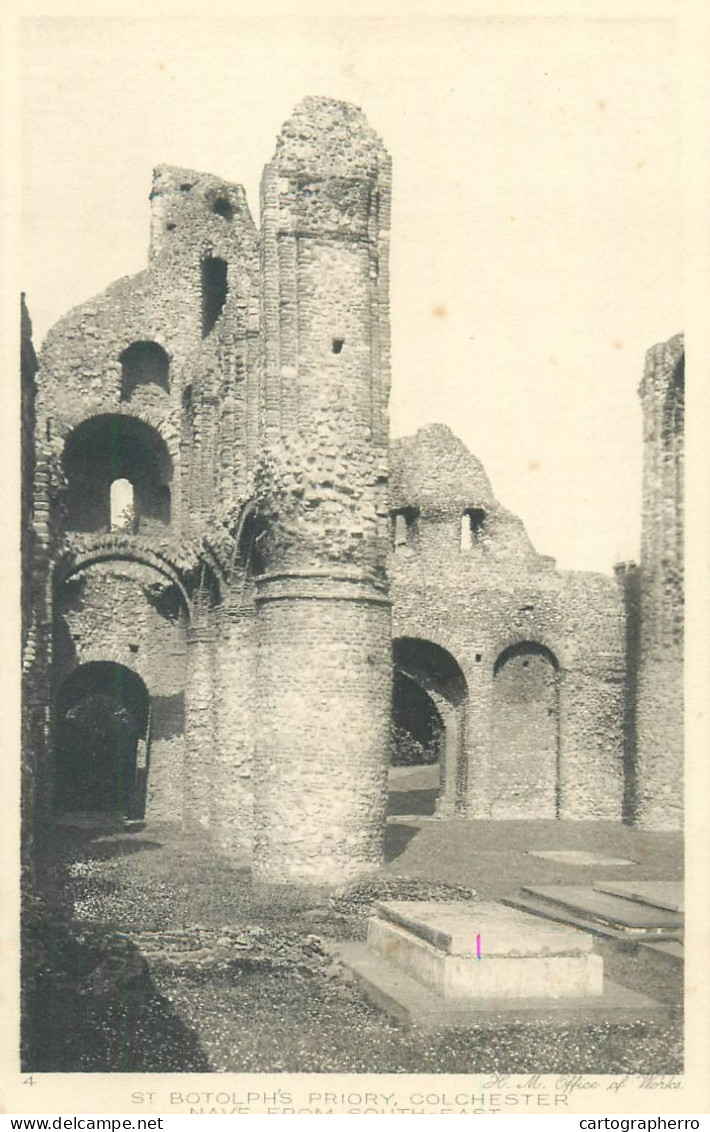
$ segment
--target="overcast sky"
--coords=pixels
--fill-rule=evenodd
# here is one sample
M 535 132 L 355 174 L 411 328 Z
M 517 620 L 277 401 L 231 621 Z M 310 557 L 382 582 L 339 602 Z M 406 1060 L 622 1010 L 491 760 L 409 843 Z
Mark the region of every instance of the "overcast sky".
M 445 421 L 484 463 L 498 499 L 522 518 L 537 548 L 568 568 L 611 570 L 615 561 L 638 557 L 641 477 L 641 413 L 637 394 L 646 348 L 681 330 L 680 112 L 675 24 L 669 19 L 479 18 L 409 15 L 405 19 L 317 15 L 313 18 L 96 19 L 24 21 L 22 282 L 34 322 L 36 345 L 63 312 L 146 264 L 151 169 L 166 162 L 211 172 L 243 184 L 258 223 L 258 182 L 281 125 L 304 94 L 326 94 L 360 104 L 392 154 L 394 166 L 392 247 L 393 435 L 404 435 L 431 421 Z

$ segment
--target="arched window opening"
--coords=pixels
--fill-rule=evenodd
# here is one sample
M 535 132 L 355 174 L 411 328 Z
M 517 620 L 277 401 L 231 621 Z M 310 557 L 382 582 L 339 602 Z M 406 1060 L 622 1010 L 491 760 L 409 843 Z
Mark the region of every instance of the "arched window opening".
M 461 517 L 460 540 L 460 548 L 462 552 L 470 551 L 479 539 L 484 529 L 485 511 L 480 508 L 469 508 L 464 511 Z
M 393 549 L 396 551 L 413 546 L 418 532 L 417 527 L 418 509 L 413 507 L 407 507 L 396 510 L 391 513 L 391 532 Z
M 136 519 L 133 485 L 128 479 L 123 478 L 113 481 L 110 487 L 110 531 L 135 531 Z
M 172 477 L 172 462 L 164 440 L 156 430 L 138 418 L 119 414 L 93 417 L 76 428 L 67 438 L 63 456 L 63 465 L 67 480 L 65 506 L 67 530 L 98 533 L 117 530 L 148 533 L 152 530 L 169 526 L 171 516 L 170 484 Z
M 266 527 L 265 520 L 253 510 L 250 510 L 243 520 L 239 538 L 238 551 L 239 558 L 247 577 L 255 577 L 265 572 L 265 563 L 263 545 L 266 534 Z
M 90 812 L 111 813 L 130 818 L 140 818 L 144 815 L 150 739 L 150 704 L 148 692 L 141 678 L 129 668 L 113 662 L 91 662 L 76 669 L 61 685 L 57 701 L 55 754 L 56 758 L 56 802 L 60 812 Z
M 122 366 L 121 391 L 121 401 L 128 401 L 139 387 L 154 385 L 166 392 L 170 391 L 168 355 L 162 347 L 151 341 L 140 341 L 134 343 L 125 350 L 120 358 Z
M 202 262 L 201 272 L 202 282 L 202 336 L 205 337 L 211 332 L 223 311 L 226 301 L 228 292 L 227 271 L 227 262 L 221 258 L 213 257 L 207 257 Z

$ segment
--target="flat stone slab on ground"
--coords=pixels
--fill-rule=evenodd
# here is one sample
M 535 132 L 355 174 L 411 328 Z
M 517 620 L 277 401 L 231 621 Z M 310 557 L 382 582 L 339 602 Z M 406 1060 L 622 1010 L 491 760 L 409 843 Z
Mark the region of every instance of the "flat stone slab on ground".
M 623 897 L 647 905 L 682 914 L 684 910 L 684 887 L 682 881 L 599 881 L 594 883 L 594 888 L 598 891 Z
M 602 995 L 591 998 L 567 999 L 506 999 L 452 1000 L 436 994 L 361 943 L 347 942 L 332 945 L 329 950 L 349 968 L 370 1000 L 405 1025 L 416 1025 L 425 1029 L 437 1030 L 454 1027 L 496 1028 L 517 1025 L 524 1022 L 571 1027 L 583 1027 L 593 1023 L 607 1023 L 628 1024 L 633 1022 L 664 1023 L 668 1016 L 667 1008 L 645 996 L 605 980 Z
M 478 958 L 478 953 L 490 957 L 569 955 L 592 952 L 593 941 L 587 934 L 560 924 L 546 921 L 498 903 L 480 902 L 383 901 L 375 903 L 373 911 L 378 918 L 397 925 L 446 954 Z
M 586 886 L 575 886 L 556 885 L 552 886 L 525 886 L 522 892 L 583 915 L 590 920 L 596 920 L 613 925 L 621 925 L 625 930 L 650 931 L 655 929 L 676 930 L 682 926 L 682 919 L 678 913 L 641 904 L 636 901 L 608 894 Z
M 526 855 L 565 864 L 581 866 L 615 866 L 632 866 L 638 864 L 633 860 L 608 856 L 602 854 L 580 850 L 527 850 Z

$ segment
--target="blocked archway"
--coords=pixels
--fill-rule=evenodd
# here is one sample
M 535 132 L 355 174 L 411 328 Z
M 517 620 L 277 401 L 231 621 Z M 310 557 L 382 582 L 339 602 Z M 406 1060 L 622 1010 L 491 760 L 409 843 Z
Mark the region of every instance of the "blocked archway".
M 393 662 L 392 741 L 389 809 L 391 813 L 452 814 L 461 809 L 465 787 L 464 745 L 468 689 L 461 667 L 449 652 L 433 642 L 420 638 L 398 638 L 393 643 Z
M 500 654 L 494 667 L 492 756 L 490 778 L 490 813 L 493 818 L 528 819 L 555 819 L 559 813 L 559 667 L 556 657 L 548 648 L 536 642 L 524 641 L 511 646 Z
M 150 701 L 145 684 L 137 674 L 125 666 L 114 662 L 95 661 L 79 666 L 62 682 L 57 695 L 55 722 L 55 789 L 56 807 L 60 812 L 111 813 L 137 819 L 144 815 L 148 765 Z

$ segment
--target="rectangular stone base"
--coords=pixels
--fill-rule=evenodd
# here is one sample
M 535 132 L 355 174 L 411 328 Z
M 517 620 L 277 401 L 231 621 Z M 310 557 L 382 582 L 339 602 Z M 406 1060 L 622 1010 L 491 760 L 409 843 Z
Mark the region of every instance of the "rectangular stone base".
M 498 1028 L 526 1022 L 549 1025 L 581 1027 L 594 1023 L 628 1024 L 632 1022 L 663 1023 L 668 1019 L 668 1009 L 644 996 L 605 980 L 602 995 L 584 998 L 448 999 L 436 994 L 361 943 L 340 943 L 331 947 L 330 951 L 349 968 L 369 999 L 402 1024 L 435 1030 L 456 1027 Z
M 368 925 L 368 946 L 383 958 L 391 962 L 435 993 L 447 999 L 512 998 L 566 998 L 602 995 L 603 963 L 601 957 L 590 952 L 564 955 L 490 955 L 482 952 L 480 959 L 476 956 L 447 954 L 432 944 L 401 927 L 373 917 Z
M 378 902 L 368 924 L 368 947 L 435 993 L 447 999 L 580 998 L 602 995 L 603 965 L 601 957 L 592 953 L 592 940 L 587 934 L 533 917 L 499 904 L 479 902 L 447 902 Z

